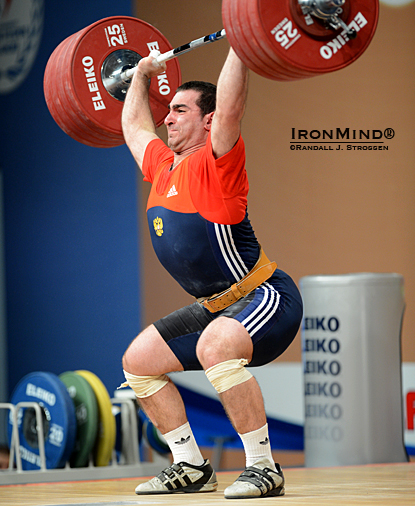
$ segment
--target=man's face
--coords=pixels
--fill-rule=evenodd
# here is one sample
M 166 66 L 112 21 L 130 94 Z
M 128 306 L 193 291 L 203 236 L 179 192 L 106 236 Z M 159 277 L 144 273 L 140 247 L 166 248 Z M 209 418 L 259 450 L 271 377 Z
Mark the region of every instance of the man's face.
M 202 116 L 200 108 L 195 104 L 199 97 L 200 93 L 194 90 L 179 91 L 173 98 L 170 104 L 170 111 L 164 121 L 167 128 L 168 136 L 168 145 L 175 153 L 181 153 L 190 148 L 205 144 L 210 127 L 211 115 Z

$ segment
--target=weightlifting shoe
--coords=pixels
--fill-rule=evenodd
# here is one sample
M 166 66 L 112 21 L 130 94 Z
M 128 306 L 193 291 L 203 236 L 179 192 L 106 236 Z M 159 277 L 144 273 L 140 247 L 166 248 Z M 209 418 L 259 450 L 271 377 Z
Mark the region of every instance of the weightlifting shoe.
M 262 497 L 279 496 L 284 495 L 285 491 L 284 487 L 285 483 L 283 473 L 279 464 L 275 464 L 267 459 L 263 458 L 258 460 L 251 466 L 246 468 L 237 479 L 234 483 L 225 489 L 224 494 L 226 499 L 238 499 Z
M 216 474 L 207 458 L 202 466 L 196 466 L 185 462 L 175 463 L 165 469 L 157 476 L 148 481 L 137 486 L 135 490 L 136 494 L 140 495 L 155 494 L 184 493 L 209 492 L 215 491 L 218 486 Z

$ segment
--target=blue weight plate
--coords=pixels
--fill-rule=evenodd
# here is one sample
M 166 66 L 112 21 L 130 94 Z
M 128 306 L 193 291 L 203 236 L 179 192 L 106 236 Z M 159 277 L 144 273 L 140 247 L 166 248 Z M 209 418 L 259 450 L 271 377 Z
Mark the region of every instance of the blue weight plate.
M 55 374 L 43 372 L 33 372 L 22 378 L 14 390 L 10 402 L 15 405 L 21 402 L 37 402 L 42 408 L 43 429 L 45 441 L 46 468 L 51 469 L 64 467 L 74 448 L 76 433 L 76 423 L 75 408 L 64 384 Z M 21 408 L 18 412 L 18 427 L 20 443 L 19 449 L 22 460 L 22 469 L 27 470 L 35 470 L 40 468 L 40 461 L 35 408 Z M 8 437 L 10 445 L 13 425 L 9 416 L 8 427 Z
M 143 422 L 142 430 L 145 436 L 150 447 L 156 451 L 161 454 L 166 454 L 170 453 L 170 449 L 165 439 L 161 433 L 141 410 L 139 417 L 141 415 Z
M 140 416 L 141 410 L 139 409 L 137 409 L 137 418 L 138 436 L 138 440 L 139 444 L 141 443 L 143 435 L 143 422 L 144 424 L 142 417 Z

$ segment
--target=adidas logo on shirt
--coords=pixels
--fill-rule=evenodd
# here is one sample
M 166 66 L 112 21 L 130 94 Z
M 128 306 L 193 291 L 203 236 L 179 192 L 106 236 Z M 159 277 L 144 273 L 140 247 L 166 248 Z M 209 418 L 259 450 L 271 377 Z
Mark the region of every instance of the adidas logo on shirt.
M 178 191 L 176 190 L 175 185 L 173 185 L 168 192 L 167 197 L 168 198 L 173 196 L 178 195 Z

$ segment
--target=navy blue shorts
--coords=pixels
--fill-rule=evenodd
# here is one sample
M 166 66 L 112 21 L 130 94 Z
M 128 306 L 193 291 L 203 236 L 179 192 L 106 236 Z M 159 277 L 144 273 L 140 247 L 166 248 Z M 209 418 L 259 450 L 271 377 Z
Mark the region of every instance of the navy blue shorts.
M 277 269 L 271 278 L 261 285 L 254 291 L 222 311 L 211 313 L 198 302 L 182 308 L 155 322 L 155 326 L 183 366 L 184 370 L 199 370 L 203 369 L 196 355 L 196 345 L 201 334 L 210 322 L 220 316 L 224 316 L 238 320 L 246 329 L 250 335 L 253 343 L 253 358 L 249 365 L 251 367 L 264 365 L 274 360 L 286 350 L 295 337 L 300 326 L 303 314 L 302 298 L 297 287 L 291 278 L 281 270 Z

